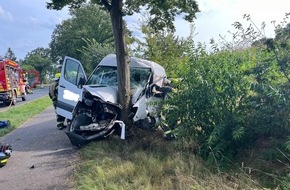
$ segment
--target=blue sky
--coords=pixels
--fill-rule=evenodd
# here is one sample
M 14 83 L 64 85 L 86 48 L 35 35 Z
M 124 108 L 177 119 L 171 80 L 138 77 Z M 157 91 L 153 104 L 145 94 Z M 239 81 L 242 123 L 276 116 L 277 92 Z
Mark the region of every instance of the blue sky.
M 58 11 L 50 10 L 46 9 L 45 4 L 46 0 L 0 0 L 0 55 L 4 56 L 10 46 L 18 59 L 23 59 L 27 53 L 34 49 L 38 47 L 48 47 L 49 41 L 50 43 L 52 33 L 56 25 L 60 23 L 63 19 L 67 19 L 69 16 L 67 10 Z
M 38 47 L 47 47 L 51 39 L 52 32 L 57 24 L 61 23 L 62 20 L 69 18 L 68 11 L 67 9 L 59 11 L 51 10 L 46 9 L 45 5 L 48 0 L 0 0 L 0 55 L 4 55 L 10 46 L 18 59 L 23 59 L 27 53 Z M 259 26 L 264 21 L 266 24 L 266 36 L 270 37 L 274 37 L 274 27 L 270 22 L 273 20 L 280 21 L 283 19 L 286 12 L 290 12 L 290 0 L 284 0 L 267 1 L 263 0 L 197 0 L 201 12 L 197 14 L 197 19 L 195 22 L 196 31 L 195 41 L 208 43 L 211 38 L 218 39 L 220 34 L 223 35 L 227 35 L 227 31 L 234 28 L 230 25 L 237 21 L 243 22 L 243 14 L 250 14 L 255 23 Z M 184 37 L 189 35 L 189 24 L 181 19 L 177 19 L 175 23 L 176 29 L 176 34 Z M 138 17 L 128 19 L 129 26 L 135 29 L 138 24 Z

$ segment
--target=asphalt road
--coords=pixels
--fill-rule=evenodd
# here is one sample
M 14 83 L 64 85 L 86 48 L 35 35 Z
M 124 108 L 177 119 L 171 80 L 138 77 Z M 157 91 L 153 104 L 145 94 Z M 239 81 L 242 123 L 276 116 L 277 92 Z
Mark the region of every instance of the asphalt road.
M 53 107 L 51 107 L 28 121 L 22 124 L 22 126 L 4 137 L 0 138 L 0 142 L 11 144 L 13 149 L 12 155 L 8 160 L 7 164 L 4 167 L 0 168 L 0 190 L 62 190 L 73 189 L 72 178 L 76 164 L 78 164 L 79 158 L 79 150 L 72 146 L 64 130 L 61 131 L 56 128 L 56 119 Z
M 33 94 L 27 94 L 26 99 L 26 101 L 22 101 L 22 99 L 21 98 L 17 98 L 17 100 L 16 105 L 10 107 L 15 107 L 15 106 L 24 104 L 35 99 L 42 97 L 46 95 L 48 95 L 48 88 L 46 85 L 46 87 L 35 89 L 33 89 Z M 0 103 L 0 112 L 9 109 L 9 106 L 7 106 L 3 103 Z

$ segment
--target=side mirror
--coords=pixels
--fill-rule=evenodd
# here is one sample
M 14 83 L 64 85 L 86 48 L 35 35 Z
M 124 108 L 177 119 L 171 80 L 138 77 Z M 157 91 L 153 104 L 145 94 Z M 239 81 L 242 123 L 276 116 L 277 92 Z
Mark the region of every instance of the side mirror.
M 83 77 L 82 76 L 79 80 L 77 87 L 78 86 L 79 88 L 83 88 L 81 87 L 86 83 L 86 79 Z

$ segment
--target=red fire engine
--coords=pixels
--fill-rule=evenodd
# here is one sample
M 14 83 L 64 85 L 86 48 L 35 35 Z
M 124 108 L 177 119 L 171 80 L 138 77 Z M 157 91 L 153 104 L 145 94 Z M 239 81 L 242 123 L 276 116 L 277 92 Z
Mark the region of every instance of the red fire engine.
M 40 76 L 39 78 L 39 73 L 36 69 L 33 69 L 29 70 L 23 70 L 23 77 L 27 82 L 30 88 L 36 88 L 38 84 L 39 86 L 41 83 Z
M 0 103 L 3 103 L 8 106 L 8 105 L 12 105 L 16 104 L 16 102 L 17 98 L 21 98 L 24 102 L 26 99 L 25 85 L 24 83 L 22 74 L 22 70 L 17 63 L 11 60 L 5 59 L 1 59 L 0 62 Z

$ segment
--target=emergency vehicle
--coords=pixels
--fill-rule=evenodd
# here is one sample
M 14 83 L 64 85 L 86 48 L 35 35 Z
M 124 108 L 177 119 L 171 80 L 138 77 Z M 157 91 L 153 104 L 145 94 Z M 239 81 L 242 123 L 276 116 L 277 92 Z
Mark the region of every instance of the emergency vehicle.
M 11 105 L 15 105 L 16 103 L 17 98 L 21 98 L 24 102 L 26 99 L 25 85 L 24 83 L 22 74 L 22 70 L 19 65 L 15 62 L 11 60 L 7 59 L 0 59 L 0 103 L 3 103 L 8 106 Z
M 39 76 L 39 72 L 35 69 L 30 69 L 32 70 L 23 70 L 23 77 L 26 81 L 28 84 L 30 88 L 36 88 L 38 84 L 39 86 L 41 83 L 41 81 Z

